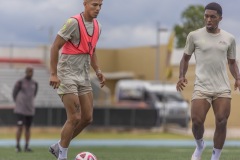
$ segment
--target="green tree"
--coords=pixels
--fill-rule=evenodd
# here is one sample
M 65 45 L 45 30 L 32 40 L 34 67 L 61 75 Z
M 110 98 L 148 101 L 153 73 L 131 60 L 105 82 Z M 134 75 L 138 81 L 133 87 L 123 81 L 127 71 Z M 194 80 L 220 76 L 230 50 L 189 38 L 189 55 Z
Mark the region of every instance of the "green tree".
M 181 14 L 182 24 L 178 24 L 174 26 L 174 29 L 176 37 L 176 42 L 177 48 L 183 48 L 185 45 L 186 40 L 187 36 L 191 31 L 195 30 L 204 26 L 204 6 L 200 5 L 191 5 Z

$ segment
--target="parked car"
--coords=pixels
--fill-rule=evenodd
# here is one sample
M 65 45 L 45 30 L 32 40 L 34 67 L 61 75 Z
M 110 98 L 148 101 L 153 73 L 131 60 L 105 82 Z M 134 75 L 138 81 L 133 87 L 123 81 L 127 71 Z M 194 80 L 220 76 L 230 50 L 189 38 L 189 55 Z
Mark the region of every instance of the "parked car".
M 149 93 L 153 94 L 155 99 L 154 98 L 153 107 L 159 109 L 159 111 L 160 117 L 164 117 L 161 119 L 165 121 L 168 123 L 176 123 L 183 127 L 188 127 L 190 118 L 190 109 L 188 101 L 184 99 L 184 98 L 181 93 L 181 92 L 176 91 L 176 88 L 175 84 L 163 84 L 158 82 L 156 83 L 150 83 L 146 88 L 146 92 Z
M 189 104 L 183 97 L 181 93 L 176 91 L 175 84 L 165 84 L 158 82 L 153 82 L 141 80 L 121 80 L 116 84 L 115 93 L 115 104 L 121 107 L 140 108 L 153 108 L 158 109 L 159 112 L 160 122 L 173 123 L 178 124 L 183 127 L 188 127 L 190 118 Z
M 115 99 L 116 105 L 121 107 L 136 108 L 147 108 L 151 107 L 146 103 L 144 96 L 145 88 L 145 82 L 140 80 L 119 80 L 115 88 Z

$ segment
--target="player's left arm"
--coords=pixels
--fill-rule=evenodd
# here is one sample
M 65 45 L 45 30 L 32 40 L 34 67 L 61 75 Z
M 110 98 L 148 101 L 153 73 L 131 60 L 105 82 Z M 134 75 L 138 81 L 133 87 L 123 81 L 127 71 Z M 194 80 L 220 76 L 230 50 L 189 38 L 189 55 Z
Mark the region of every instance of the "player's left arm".
M 237 87 L 240 91 L 240 78 L 239 69 L 237 63 L 235 59 L 228 59 L 228 61 L 229 69 L 232 75 L 235 79 L 235 83 L 234 88 L 236 91 Z
M 105 84 L 105 78 L 98 64 L 97 57 L 95 49 L 94 48 L 93 56 L 92 54 L 91 61 L 91 65 L 97 76 L 100 82 L 100 86 L 103 87 Z
M 232 39 L 229 47 L 227 53 L 229 69 L 231 73 L 235 80 L 234 88 L 236 91 L 237 87 L 240 91 L 240 77 L 239 70 L 236 59 L 236 42 L 234 36 Z

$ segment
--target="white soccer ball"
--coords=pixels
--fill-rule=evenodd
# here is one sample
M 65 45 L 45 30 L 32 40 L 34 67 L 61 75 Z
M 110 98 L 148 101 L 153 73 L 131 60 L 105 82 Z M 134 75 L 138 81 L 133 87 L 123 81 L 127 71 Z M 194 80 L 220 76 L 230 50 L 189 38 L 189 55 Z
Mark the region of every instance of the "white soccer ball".
M 78 154 L 77 155 L 75 159 L 76 160 L 97 160 L 96 156 L 92 153 L 88 152 L 81 152 Z

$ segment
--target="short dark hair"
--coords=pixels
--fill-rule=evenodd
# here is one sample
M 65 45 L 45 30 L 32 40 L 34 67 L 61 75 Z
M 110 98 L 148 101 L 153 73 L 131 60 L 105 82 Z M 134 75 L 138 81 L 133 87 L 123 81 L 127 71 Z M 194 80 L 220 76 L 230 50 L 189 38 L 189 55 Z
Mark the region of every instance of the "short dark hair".
M 210 9 L 208 10 L 213 10 L 217 11 L 217 12 L 221 17 L 222 15 L 222 7 L 220 6 L 221 5 L 215 2 L 211 2 L 213 3 L 209 3 L 209 4 L 205 6 L 205 10 Z

